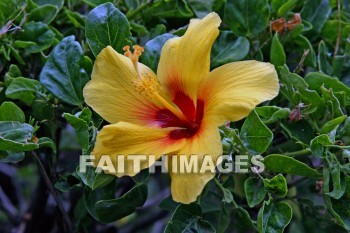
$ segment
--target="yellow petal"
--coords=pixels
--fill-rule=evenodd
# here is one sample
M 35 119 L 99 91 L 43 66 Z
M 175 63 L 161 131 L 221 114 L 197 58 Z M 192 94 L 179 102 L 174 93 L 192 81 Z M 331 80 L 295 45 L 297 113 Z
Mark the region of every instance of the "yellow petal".
M 267 100 L 273 99 L 279 93 L 279 86 L 278 77 L 274 66 L 269 63 L 265 63 L 256 61 L 244 61 L 226 64 L 212 71 L 206 80 L 202 84 L 200 91 L 200 98 L 205 102 L 204 117 L 216 122 L 218 126 L 222 124 L 227 120 L 236 121 L 245 117 L 259 104 Z
M 218 158 L 222 153 L 222 146 L 219 131 L 216 125 L 206 122 L 202 122 L 201 130 L 192 138 L 186 141 L 186 144 L 174 155 L 168 156 L 168 168 L 171 178 L 171 191 L 173 200 L 181 203 L 188 204 L 196 200 L 196 199 L 201 193 L 206 184 L 214 177 L 215 171 L 207 170 L 201 174 L 201 170 L 203 163 L 204 156 L 210 156 L 215 165 Z M 180 173 L 180 155 L 184 155 L 188 157 L 190 162 L 190 157 L 195 158 L 198 154 L 197 166 L 198 170 L 196 172 L 186 169 L 184 173 Z M 174 170 L 173 163 L 177 164 Z
M 150 116 L 151 112 L 158 108 L 152 102 L 138 93 L 133 85 L 133 80 L 139 79 L 136 71 L 131 60 L 123 55 L 118 53 L 109 46 L 107 48 L 103 49 L 96 59 L 93 69 L 92 78 L 84 88 L 83 92 L 86 103 L 90 106 L 107 121 L 111 123 L 116 123 L 120 121 L 125 121 L 136 124 L 145 124 Z M 155 74 L 147 67 L 139 63 L 140 72 L 149 76 L 155 77 Z
M 93 152 L 91 153 L 95 158 L 95 166 L 97 166 L 101 158 L 101 156 L 106 155 L 110 158 L 116 171 L 115 173 L 109 172 L 115 175 L 120 176 L 127 175 L 132 176 L 140 172 L 134 170 L 134 164 L 133 160 L 127 160 L 132 156 L 146 158 L 149 156 L 155 156 L 155 160 L 159 159 L 164 154 L 170 153 L 180 149 L 184 143 L 184 140 L 173 140 L 168 137 L 169 132 L 171 132 L 174 128 L 157 128 L 140 126 L 123 122 L 118 123 L 105 126 L 98 134 Z M 117 156 L 123 157 L 125 163 L 124 171 L 118 170 L 118 166 L 123 166 L 119 164 Z M 140 166 L 141 170 L 150 166 L 149 161 L 143 159 Z
M 178 93 L 182 93 L 188 96 L 195 101 L 199 85 L 202 81 L 206 77 L 210 70 L 210 53 L 212 45 L 219 33 L 218 28 L 221 22 L 219 16 L 215 13 L 211 13 L 201 20 L 192 20 L 185 34 L 181 37 L 168 40 L 162 49 L 160 60 L 157 72 L 158 78 L 160 82 L 170 94 L 173 101 Z

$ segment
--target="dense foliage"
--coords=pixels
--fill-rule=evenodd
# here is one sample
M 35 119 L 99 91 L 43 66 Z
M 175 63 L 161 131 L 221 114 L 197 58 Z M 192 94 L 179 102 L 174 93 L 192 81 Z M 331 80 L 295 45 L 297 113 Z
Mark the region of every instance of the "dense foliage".
M 302 232 L 349 232 L 350 225 L 350 87 L 350 0 L 156 0 L 152 1 L 142 0 L 110 1 L 106 0 L 0 0 L 0 228 L 3 232 L 60 232 Z M 262 174 L 220 174 L 208 184 L 196 203 L 188 205 L 175 203 L 170 196 L 168 174 L 142 172 L 135 177 L 118 178 L 89 169 L 87 173 L 79 173 L 79 156 L 89 154 L 93 148 L 97 131 L 106 123 L 84 103 L 82 89 L 90 78 L 95 57 L 108 44 L 121 54 L 124 45 L 140 44 L 146 49 L 140 60 L 156 72 L 162 46 L 170 38 L 183 35 L 190 18 L 201 18 L 213 10 L 222 17 L 221 32 L 212 49 L 211 60 L 212 69 L 229 62 L 252 59 L 272 63 L 278 71 L 281 89 L 277 98 L 258 107 L 245 119 L 220 128 L 225 154 L 235 155 L 246 154 L 250 156 L 263 155 L 266 169 Z

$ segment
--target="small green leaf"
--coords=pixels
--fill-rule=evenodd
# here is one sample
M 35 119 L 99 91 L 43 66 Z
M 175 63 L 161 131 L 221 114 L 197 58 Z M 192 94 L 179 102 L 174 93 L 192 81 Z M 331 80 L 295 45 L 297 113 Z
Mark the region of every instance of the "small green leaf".
M 248 55 L 249 49 L 249 40 L 244 37 L 236 37 L 232 32 L 226 31 L 221 31 L 219 38 L 215 42 L 212 48 L 211 57 L 211 69 L 225 64 L 231 62 L 239 61 L 243 59 Z
M 279 196 L 284 197 L 287 195 L 288 191 L 287 182 L 285 178 L 282 174 L 280 174 L 270 179 L 264 179 L 263 182 L 265 186 L 270 193 L 273 193 Z
M 17 163 L 21 161 L 25 158 L 25 153 L 23 152 L 19 152 L 5 151 L 1 151 L 0 149 L 0 162 L 5 163 Z
M 130 31 L 130 27 L 129 23 L 124 14 L 119 11 L 112 3 L 105 3 L 95 8 L 88 14 L 86 23 L 85 34 L 89 45 L 94 55 L 97 56 L 101 50 L 109 45 L 113 47 L 116 51 L 121 52 L 123 47 L 129 43 Z
M 75 130 L 76 135 L 79 143 L 82 146 L 83 152 L 84 155 L 88 150 L 89 146 L 89 128 L 88 124 L 91 118 L 91 112 L 88 108 L 84 108 L 83 110 L 75 115 L 70 114 L 68 113 L 64 113 L 63 116 L 67 121 Z
M 84 59 L 82 48 L 78 42 L 76 42 L 74 36 L 70 36 L 63 39 L 54 49 L 51 53 L 40 75 L 40 81 L 47 90 L 48 90 L 58 98 L 64 102 L 71 105 L 80 106 L 83 101 L 83 95 L 82 90 L 88 80 L 86 73 L 81 67 L 83 63 Z
M 140 58 L 140 62 L 144 64 L 150 68 L 156 73 L 157 69 L 159 61 L 162 48 L 166 42 L 168 40 L 176 36 L 173 35 L 168 33 L 165 34 L 161 35 L 160 35 L 149 41 L 145 44 L 144 51 L 141 57 Z
M 272 233 L 270 232 L 279 233 L 283 233 L 285 228 L 290 222 L 293 214 L 292 209 L 287 203 L 283 202 L 277 203 L 278 204 L 271 203 L 271 199 L 269 203 L 265 201 L 263 206 L 260 210 L 258 216 L 258 228 L 260 233 Z
M 49 24 L 53 21 L 56 16 L 58 12 L 58 8 L 56 6 L 52 5 L 44 5 L 42 6 L 38 6 L 40 7 L 36 8 L 29 13 L 27 17 L 28 21 L 41 22 L 46 23 L 44 24 Z
M 253 154 L 261 154 L 266 151 L 272 141 L 273 137 L 273 135 L 271 131 L 260 119 L 255 110 L 253 110 L 248 116 L 244 122 L 241 129 L 240 134 L 240 136 L 245 147 Z
M 328 61 L 327 60 L 327 55 L 326 46 L 324 42 L 322 40 L 319 44 L 318 49 L 318 54 L 317 58 L 318 62 L 318 67 L 320 71 L 326 74 L 331 74 L 332 72 L 331 67 Z
M 275 106 L 264 106 L 260 107 L 256 107 L 255 110 L 257 113 L 262 119 L 261 119 L 265 124 L 269 124 L 274 123 L 280 120 L 289 118 L 290 113 L 290 109 L 286 108 L 283 108 Z
M 26 47 L 26 51 L 30 53 L 37 53 L 50 47 L 53 41 L 54 35 L 54 34 L 47 25 L 41 22 L 29 22 L 24 25 L 22 30 L 17 33 L 15 38 L 19 40 L 24 41 L 34 42 L 36 44 Z
M 342 116 L 338 117 L 327 122 L 323 125 L 320 131 L 320 134 L 327 134 L 334 130 L 334 129 L 338 128 L 339 125 L 342 124 L 347 117 L 348 116 Z
M 31 142 L 34 130 L 34 128 L 30 125 L 25 123 L 13 122 L 6 121 L 6 122 L 2 121 L 1 123 L 0 121 L 0 150 L 7 151 L 15 152 L 28 151 L 34 150 L 39 148 L 39 145 Z
M 327 20 L 331 12 L 331 8 L 329 2 L 329 0 L 309 0 L 305 2 L 304 6 L 300 13 L 302 19 L 311 23 L 313 27 L 311 31 L 307 33 L 308 37 L 313 38 L 315 38 L 321 30 L 323 26 Z
M 95 179 L 92 185 L 92 190 L 93 190 L 105 187 L 107 185 L 111 182 L 115 180 L 117 178 L 113 175 L 101 173 L 97 173 L 95 177 Z
M 164 233 L 183 232 L 215 232 L 215 230 L 211 225 L 209 222 L 202 220 L 201 215 L 202 217 L 202 212 L 201 207 L 197 204 L 193 203 L 188 205 L 181 204 L 177 207 L 171 219 L 166 226 Z
M 275 67 L 281 66 L 285 64 L 286 62 L 286 57 L 283 46 L 279 40 L 278 35 L 278 33 L 276 32 L 272 40 L 271 48 L 270 53 L 270 57 L 271 63 L 275 65 Z
M 3 102 L 0 107 L 0 121 L 16 121 L 22 123 L 26 122 L 25 121 L 25 116 L 22 110 L 16 105 L 12 102 L 9 102 L 5 101 L 7 102 Z
M 334 78 L 330 76 L 317 72 L 310 72 L 305 76 L 305 80 L 311 88 L 318 91 L 319 92 L 321 92 L 321 87 L 323 86 L 328 89 L 330 89 L 330 88 L 335 92 L 345 92 L 346 94 L 346 101 L 347 105 L 350 105 L 350 88 L 343 83 L 337 78 Z
M 264 186 L 264 183 L 262 179 L 258 178 L 251 177 L 251 178 L 246 179 L 244 184 L 244 188 L 247 201 L 248 204 L 250 208 L 252 208 L 263 201 L 267 193 L 267 191 Z
M 269 20 L 270 13 L 269 10 L 269 6 L 266 0 L 257 0 L 253 1 L 239 0 L 227 0 L 225 6 L 225 23 L 227 23 L 232 31 L 239 36 L 245 36 L 249 37 L 253 35 L 256 35 L 263 31 L 267 27 Z
M 16 99 L 20 100 L 28 105 L 31 105 L 38 94 L 39 95 L 44 96 L 42 89 L 42 87 L 39 81 L 22 77 L 17 77 L 19 78 L 14 79 L 11 83 L 6 90 L 5 94 L 8 98 L 12 99 Z
M 324 146 L 331 145 L 333 145 L 333 143 L 330 139 L 328 135 L 324 134 L 323 134 L 316 137 L 312 140 L 311 140 L 310 144 L 310 148 L 314 155 L 318 157 L 323 157 L 324 155 Z
M 96 211 L 97 216 L 100 222 L 105 223 L 110 223 L 127 216 L 133 213 L 136 209 L 136 208 L 141 206 L 146 202 L 148 190 L 147 185 L 142 184 L 134 187 L 129 191 L 121 197 L 116 199 L 106 200 L 102 200 L 98 201 L 95 205 Z
M 265 169 L 274 172 L 290 174 L 301 176 L 312 177 L 320 177 L 321 175 L 315 170 L 306 165 L 306 164 L 299 161 L 293 158 L 284 155 L 272 154 L 273 155 L 269 155 L 264 158 Z

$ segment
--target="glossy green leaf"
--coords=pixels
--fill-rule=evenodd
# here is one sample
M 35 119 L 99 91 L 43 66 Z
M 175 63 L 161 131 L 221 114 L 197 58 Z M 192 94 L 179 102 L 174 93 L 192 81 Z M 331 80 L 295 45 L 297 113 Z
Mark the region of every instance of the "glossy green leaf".
M 58 12 L 58 10 L 57 6 L 51 5 L 43 5 L 31 11 L 28 15 L 28 21 L 41 22 L 46 23 L 44 24 L 49 24 L 53 21 L 56 16 Z
M 250 113 L 246 119 L 243 124 L 240 132 L 240 136 L 245 147 L 253 154 L 261 154 L 266 151 L 270 144 L 273 138 L 273 135 L 271 131 L 260 119 L 255 110 Z
M 34 150 L 40 147 L 39 145 L 31 142 L 34 130 L 32 126 L 28 124 L 24 123 L 15 122 L 7 121 L 2 121 L 0 124 L 0 150 L 15 152 L 28 151 Z
M 84 108 L 82 111 L 74 115 L 68 113 L 64 113 L 63 116 L 67 121 L 75 130 L 76 135 L 79 143 L 81 145 L 83 150 L 83 154 L 84 154 L 88 151 L 89 143 L 89 127 L 88 125 L 91 118 L 92 113 L 91 112 L 88 108 Z M 85 119 L 82 117 L 86 116 Z
M 317 58 L 318 62 L 318 67 L 320 71 L 326 74 L 331 74 L 332 72 L 331 67 L 328 61 L 327 60 L 327 55 L 326 46 L 324 42 L 322 40 L 319 44 L 318 49 L 318 54 Z
M 147 198 L 148 189 L 146 185 L 142 184 L 134 187 L 129 191 L 121 197 L 117 198 L 118 199 L 104 200 L 98 201 L 95 206 L 97 216 L 100 221 L 104 223 L 110 223 L 127 216 L 134 212 L 136 208 L 142 206 L 145 202 Z
M 293 214 L 292 209 L 287 203 L 283 202 L 281 202 L 276 204 L 271 202 L 271 199 L 270 202 L 271 203 L 265 202 L 262 208 L 260 209 L 258 217 L 258 226 L 259 232 L 264 233 L 268 233 L 272 232 L 277 233 L 283 233 L 285 228 L 290 223 Z
M 86 24 L 85 30 L 85 34 L 88 43 L 94 55 L 97 56 L 101 50 L 109 45 L 113 47 L 117 52 L 122 52 L 122 48 L 129 43 L 130 31 L 130 26 L 128 21 L 124 15 L 115 7 L 110 3 L 105 3 L 95 8 L 88 14 Z
M 58 98 L 64 102 L 71 105 L 80 106 L 83 101 L 83 95 L 82 90 L 88 80 L 86 73 L 81 67 L 84 59 L 82 48 L 78 42 L 76 42 L 74 36 L 70 36 L 63 39 L 54 49 L 51 53 L 40 75 L 40 81 L 47 90 L 48 90 Z
M 312 177 L 320 177 L 321 175 L 315 170 L 306 165 L 306 164 L 299 161 L 293 158 L 284 155 L 272 154 L 273 155 L 269 155 L 264 158 L 265 169 L 274 172 L 283 173 L 301 176 Z
M 243 0 L 227 0 L 225 7 L 225 16 L 224 21 L 228 24 L 230 28 L 236 35 L 241 36 L 249 36 L 256 35 L 263 31 L 267 27 L 269 20 L 270 13 L 269 10 L 269 6 L 266 0 L 247 1 Z
M 260 178 L 256 178 L 250 177 L 252 178 L 249 178 L 245 181 L 244 186 L 245 193 L 248 205 L 252 208 L 257 205 L 263 201 L 267 193 L 267 191 L 265 187 L 264 188 L 264 183 L 262 179 Z
M 156 74 L 159 61 L 162 48 L 166 41 L 174 37 L 172 34 L 167 33 L 156 37 L 145 44 L 144 51 L 141 57 L 140 58 L 140 62 L 144 64 L 150 68 L 151 68 Z
M 232 32 L 226 31 L 222 31 L 221 33 L 215 42 L 212 48 L 211 55 L 211 69 L 231 62 L 239 61 L 243 59 L 248 55 L 249 49 L 249 40 L 244 37 L 236 37 Z
M 313 27 L 311 31 L 308 34 L 309 37 L 313 37 L 315 38 L 320 31 L 327 20 L 331 12 L 331 8 L 329 4 L 329 0 L 306 0 L 303 8 L 300 13 L 302 19 L 307 21 L 311 23 Z
M 47 25 L 41 22 L 28 22 L 30 23 L 26 23 L 23 27 L 23 30 L 19 31 L 16 35 L 16 39 L 23 41 L 27 41 L 35 43 L 33 45 L 26 47 L 26 51 L 30 53 L 37 53 L 50 47 L 53 41 L 54 35 L 54 34 Z
M 3 102 L 0 107 L 0 121 L 18 121 L 16 122 L 24 123 L 25 121 L 25 116 L 23 112 L 17 105 L 12 102 Z
M 8 87 L 5 93 L 7 98 L 20 100 L 28 105 L 31 105 L 36 97 L 39 96 L 45 96 L 43 93 L 42 86 L 39 81 L 22 77 L 17 77 L 19 78 L 14 79 Z
M 173 215 L 171 220 L 168 223 L 166 227 L 164 232 L 166 233 L 181 232 L 204 232 L 208 233 L 211 232 L 215 232 L 215 230 L 211 225 L 210 223 L 206 221 L 201 219 L 202 213 L 201 207 L 197 204 L 193 203 L 188 205 L 181 204 L 177 207 Z

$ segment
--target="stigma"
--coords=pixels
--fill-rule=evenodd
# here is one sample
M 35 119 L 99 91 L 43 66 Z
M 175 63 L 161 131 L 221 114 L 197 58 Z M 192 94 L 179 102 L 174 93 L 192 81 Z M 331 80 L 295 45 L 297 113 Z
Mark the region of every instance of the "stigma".
M 123 47 L 124 55 L 129 58 L 132 62 L 137 73 L 138 73 L 139 79 L 142 79 L 142 76 L 139 70 L 138 63 L 139 58 L 144 50 L 144 48 L 138 45 L 134 45 L 133 48 L 133 52 L 130 51 L 130 47 L 131 46 L 127 45 Z

